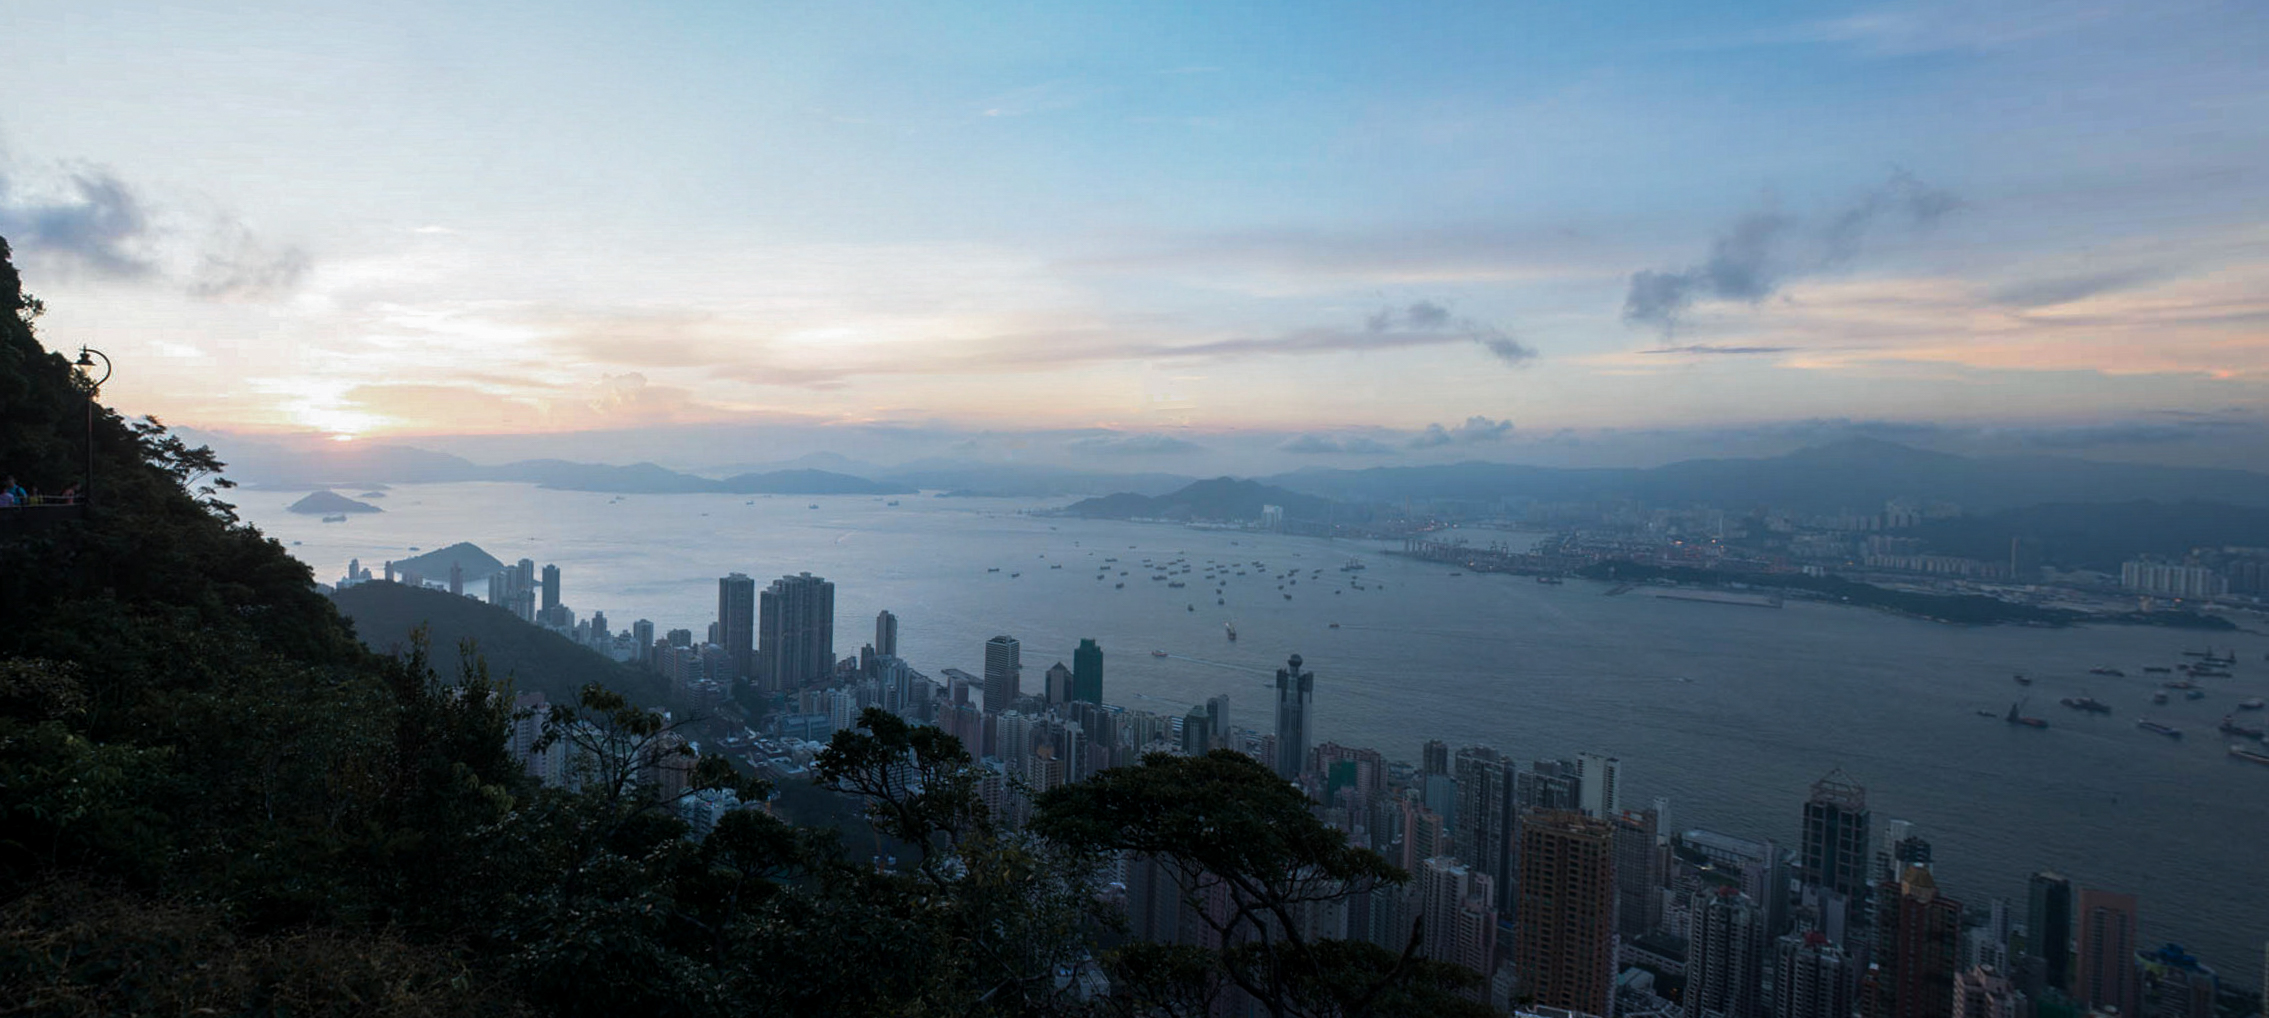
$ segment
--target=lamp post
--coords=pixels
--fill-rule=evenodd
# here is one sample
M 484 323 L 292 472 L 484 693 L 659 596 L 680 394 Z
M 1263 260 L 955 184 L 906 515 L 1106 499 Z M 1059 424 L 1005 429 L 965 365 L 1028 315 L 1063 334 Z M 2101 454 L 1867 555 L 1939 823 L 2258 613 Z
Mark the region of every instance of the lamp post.
M 111 360 L 102 352 L 83 346 L 74 365 L 86 380 L 85 469 L 80 494 L 82 507 L 92 507 L 94 461 L 93 430 L 96 401 L 100 386 L 110 377 L 112 371 Z M 99 357 L 101 373 L 97 378 L 94 373 Z

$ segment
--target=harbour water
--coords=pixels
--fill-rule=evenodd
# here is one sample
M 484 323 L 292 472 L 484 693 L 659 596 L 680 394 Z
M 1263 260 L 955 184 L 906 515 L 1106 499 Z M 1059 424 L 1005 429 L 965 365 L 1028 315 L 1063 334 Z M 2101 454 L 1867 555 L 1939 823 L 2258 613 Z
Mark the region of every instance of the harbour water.
M 899 614 L 901 653 L 920 670 L 981 669 L 983 640 L 1001 632 L 1021 640 L 1028 683 L 1087 636 L 1106 648 L 1106 701 L 1169 712 L 1227 692 L 1234 725 L 1267 728 L 1272 670 L 1297 651 L 1317 674 L 1316 737 L 1415 760 L 1424 739 L 1491 745 L 1527 760 L 1598 750 L 1621 757 L 1628 801 L 1670 797 L 1674 825 L 1793 843 L 1809 783 L 1838 766 L 1866 786 L 1877 821 L 1908 819 L 1933 845 L 1941 887 L 1967 904 L 2008 896 L 2021 916 L 2027 874 L 2052 867 L 2082 883 L 2140 895 L 2145 943 L 2181 942 L 2236 983 L 2251 983 L 2269 922 L 2269 768 L 2231 759 L 2214 723 L 2245 697 L 2269 696 L 2269 636 L 2213 634 L 2212 646 L 2238 652 L 2232 678 L 2204 680 L 2205 699 L 2152 706 L 2146 665 L 2173 665 L 2208 639 L 2151 627 L 1961 628 L 1793 599 L 1780 609 L 1664 599 L 1575 580 L 1557 586 L 1394 558 L 1379 544 L 1025 515 L 1035 501 L 899 496 L 897 507 L 869 497 L 625 496 L 540 490 L 517 484 L 399 485 L 377 500 L 387 511 L 328 524 L 283 510 L 304 492 L 238 491 L 240 510 L 330 582 L 354 556 L 371 566 L 468 539 L 499 558 L 560 565 L 566 601 L 583 617 L 602 609 L 617 630 L 640 618 L 701 633 L 715 614 L 716 577 L 737 570 L 759 579 L 808 570 L 837 583 L 837 653 L 856 654 L 881 608 Z M 1993 718 L 2023 696 L 2050 729 L 2020 728 Z M 2066 710 L 2056 700 L 2085 692 L 2114 706 L 2108 717 Z M 1242 563 L 1220 594 L 1201 578 L 1207 561 Z M 1172 590 L 1140 561 L 1193 563 Z M 2137 730 L 2138 716 L 2183 728 L 2180 741 Z M 1353 556 L 1368 568 L 1338 571 Z

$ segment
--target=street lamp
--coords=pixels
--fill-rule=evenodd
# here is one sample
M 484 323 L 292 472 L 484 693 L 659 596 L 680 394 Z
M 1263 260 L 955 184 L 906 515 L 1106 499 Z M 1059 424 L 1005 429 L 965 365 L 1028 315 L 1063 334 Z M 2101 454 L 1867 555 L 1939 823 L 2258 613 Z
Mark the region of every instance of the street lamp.
M 81 506 L 92 506 L 94 458 L 93 428 L 97 395 L 100 387 L 112 374 L 111 360 L 104 354 L 83 345 L 75 364 L 86 381 L 85 456 L 85 468 L 80 494 Z M 100 358 L 101 375 L 95 378 L 94 371 Z

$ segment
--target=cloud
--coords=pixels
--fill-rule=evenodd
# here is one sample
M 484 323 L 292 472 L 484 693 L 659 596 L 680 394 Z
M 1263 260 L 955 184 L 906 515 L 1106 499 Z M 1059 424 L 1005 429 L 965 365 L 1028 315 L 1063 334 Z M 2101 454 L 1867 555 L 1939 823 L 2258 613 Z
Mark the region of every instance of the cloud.
M 1789 352 L 1797 348 L 1787 346 L 1749 345 L 1687 344 L 1689 345 L 1658 347 L 1641 352 L 1652 355 L 1769 355 Z
M 2207 439 L 2225 439 L 2234 431 L 2260 429 L 2260 422 L 2252 420 L 2210 419 L 2192 419 L 2173 422 L 2123 422 L 2029 431 L 2022 435 L 2022 443 L 2035 448 L 2067 450 L 2126 445 L 2167 445 Z
M 1670 335 L 1682 314 L 1699 302 L 1711 300 L 1757 303 L 1774 293 L 1788 279 L 1827 270 L 1855 258 L 1865 237 L 1886 219 L 1917 229 L 1926 228 L 1964 205 L 1953 193 L 1924 184 L 1905 170 L 1895 170 L 1887 180 L 1809 231 L 1800 218 L 1769 209 L 1745 214 L 1712 242 L 1710 253 L 1701 264 L 1681 270 L 1642 270 L 1631 275 L 1622 315 L 1628 324 L 1656 327 Z
M 1421 300 L 1399 308 L 1384 308 L 1370 316 L 1366 321 L 1365 332 L 1374 336 L 1463 338 L 1478 344 L 1507 365 L 1522 366 L 1539 356 L 1536 350 L 1522 343 L 1495 326 L 1468 319 L 1455 319 L 1446 307 L 1430 301 Z
M 1382 455 L 1394 453 L 1392 447 L 1370 438 L 1359 436 L 1341 437 L 1309 433 L 1293 437 L 1277 447 L 1279 451 L 1296 454 L 1333 454 Z
M 1066 448 L 1080 454 L 1115 456 L 1147 456 L 1180 455 L 1203 451 L 1204 447 L 1196 443 L 1171 436 L 1149 433 L 1124 434 L 1109 433 L 1080 438 L 1067 443 Z
M 189 280 L 188 291 L 195 296 L 219 299 L 245 297 L 263 297 L 292 290 L 312 264 L 306 252 L 296 247 L 273 249 L 264 244 L 241 224 L 231 222 L 224 227 L 220 236 L 204 254 Z
M 92 168 L 73 171 L 61 188 L 45 194 L 32 194 L 7 176 L 0 176 L 0 230 L 19 251 L 50 258 L 102 277 L 132 279 L 154 275 L 156 266 L 146 253 L 150 223 L 144 202 L 127 185 L 107 170 Z
M 1988 299 L 1996 304 L 2026 309 L 2050 307 L 2074 302 L 2102 294 L 2123 290 L 2154 280 L 2158 274 L 2142 270 L 2128 269 L 2021 281 L 2005 285 L 1989 292 Z
M 1408 443 L 1413 448 L 1430 448 L 1454 444 L 1472 444 L 1501 441 L 1513 431 L 1515 425 L 1509 420 L 1496 420 L 1480 415 L 1473 415 L 1457 426 L 1447 427 L 1437 423 L 1429 425 Z
M 15 177 L 0 173 L 0 231 L 21 254 L 42 259 L 61 272 L 76 271 L 111 280 L 155 280 L 178 286 L 195 298 L 222 299 L 270 296 L 294 288 L 312 264 L 308 254 L 297 247 L 270 245 L 235 218 L 224 215 L 208 219 L 156 204 L 106 168 L 90 167 L 68 170 L 43 187 L 28 186 Z

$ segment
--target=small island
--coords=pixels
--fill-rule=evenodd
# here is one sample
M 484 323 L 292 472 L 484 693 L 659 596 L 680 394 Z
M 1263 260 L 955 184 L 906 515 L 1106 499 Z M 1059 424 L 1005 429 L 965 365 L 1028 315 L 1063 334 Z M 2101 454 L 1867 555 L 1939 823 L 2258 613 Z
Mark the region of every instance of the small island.
M 380 507 L 346 497 L 328 489 L 324 489 L 312 493 L 288 507 L 289 512 L 319 515 L 347 513 L 378 513 L 383 511 Z

